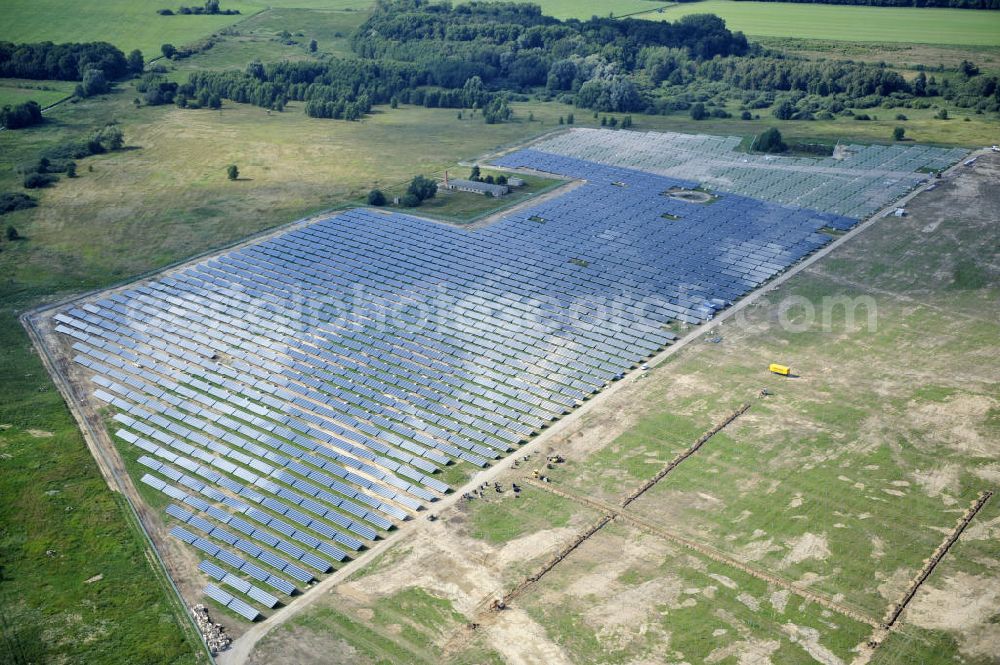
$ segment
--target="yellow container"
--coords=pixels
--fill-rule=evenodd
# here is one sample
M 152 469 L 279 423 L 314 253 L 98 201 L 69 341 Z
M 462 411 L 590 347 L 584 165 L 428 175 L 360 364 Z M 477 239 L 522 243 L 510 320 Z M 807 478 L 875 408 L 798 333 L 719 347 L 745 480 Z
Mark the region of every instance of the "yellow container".
M 776 374 L 784 376 L 788 376 L 790 373 L 790 368 L 786 366 L 774 363 L 769 365 L 769 371 Z

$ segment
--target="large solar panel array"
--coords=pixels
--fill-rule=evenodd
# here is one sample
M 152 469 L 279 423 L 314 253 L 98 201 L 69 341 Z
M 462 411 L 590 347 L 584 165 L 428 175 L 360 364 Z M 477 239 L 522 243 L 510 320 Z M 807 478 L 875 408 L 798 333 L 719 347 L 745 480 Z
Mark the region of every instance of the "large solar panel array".
M 478 230 L 465 230 L 410 216 L 362 209 L 348 211 L 59 312 L 56 330 L 70 337 L 76 360 L 93 378 L 95 397 L 113 411 L 115 437 L 134 448 L 145 486 L 170 498 L 171 534 L 204 554 L 201 571 L 226 588 L 206 587 L 208 595 L 249 619 L 283 602 L 449 490 L 437 475 L 448 464 L 487 465 L 674 340 L 670 323 L 699 323 L 829 240 L 822 227 L 849 228 L 856 220 L 725 195 L 710 204 L 688 203 L 664 195 L 694 183 L 532 151 L 520 151 L 503 161 L 587 179 L 580 187 Z
M 737 151 L 742 138 L 672 133 L 575 129 L 536 144 L 538 150 L 616 166 L 635 168 L 668 176 L 691 179 L 722 190 L 755 198 L 860 218 L 870 216 L 927 179 L 929 171 L 941 170 L 963 159 L 968 151 L 960 148 L 942 148 L 913 144 L 842 146 L 837 158 L 786 157 L 752 154 Z

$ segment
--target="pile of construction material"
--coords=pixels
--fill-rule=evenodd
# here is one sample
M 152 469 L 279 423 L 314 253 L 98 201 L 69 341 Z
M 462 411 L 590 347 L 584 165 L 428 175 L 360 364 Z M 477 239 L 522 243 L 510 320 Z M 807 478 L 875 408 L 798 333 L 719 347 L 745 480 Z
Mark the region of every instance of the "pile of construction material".
M 194 606 L 193 611 L 197 626 L 203 637 L 210 651 L 213 656 L 229 648 L 231 641 L 224 628 L 221 624 L 215 623 L 211 620 L 207 609 L 202 603 Z

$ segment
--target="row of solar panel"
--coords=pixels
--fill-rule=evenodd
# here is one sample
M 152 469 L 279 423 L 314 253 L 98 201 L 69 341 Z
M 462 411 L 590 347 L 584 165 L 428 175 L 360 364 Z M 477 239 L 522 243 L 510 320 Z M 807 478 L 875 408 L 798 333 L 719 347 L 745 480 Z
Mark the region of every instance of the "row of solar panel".
M 674 133 L 615 133 L 592 130 L 577 130 L 542 142 L 538 148 L 547 152 L 615 165 L 683 176 L 689 173 L 732 192 L 738 192 L 760 199 L 774 199 L 808 208 L 837 211 L 857 217 L 870 214 L 902 193 L 904 188 L 927 177 L 913 172 L 920 170 L 940 169 L 960 160 L 966 151 L 959 149 L 948 150 L 924 146 L 842 146 L 836 158 L 795 158 L 749 155 L 735 149 L 738 138 L 683 135 Z M 887 173 L 902 185 L 887 187 L 883 180 Z
M 694 253 L 696 252 L 693 252 L 689 253 L 685 253 L 685 258 L 690 258 L 688 254 L 697 256 L 699 254 L 703 254 L 706 252 Z M 691 265 L 695 266 L 699 264 L 701 262 L 697 262 L 691 261 Z M 563 256 L 561 262 L 563 263 L 567 262 L 566 261 L 567 257 Z M 359 213 L 348 213 L 351 214 L 361 214 Z M 537 283 L 533 285 L 537 287 Z M 546 229 L 549 228 L 547 224 Z M 663 221 L 661 220 L 657 220 L 661 222 Z M 662 226 L 662 222 L 660 225 Z
M 242 519 L 231 516 L 227 523 L 264 546 L 281 552 L 322 573 L 329 572 L 332 566 L 328 561 L 289 542 L 269 531 L 254 526 Z M 233 500 L 221 503 L 237 510 L 259 524 L 266 525 L 283 535 L 313 546 L 320 552 L 340 561 L 347 557 L 342 551 L 292 528 L 279 528 L 288 524 L 272 518 L 269 514 Z M 193 497 L 153 475 L 147 473 L 142 480 L 173 498 L 182 502 L 189 498 L 198 499 L 192 503 L 201 505 L 203 500 Z M 282 559 L 274 559 L 274 555 L 264 551 L 271 559 L 261 559 L 269 562 L 276 561 L 274 567 L 303 582 L 312 580 L 312 575 L 296 565 Z M 189 478 L 168 466 L 146 456 L 142 456 L 142 465 L 184 485 Z M 254 556 L 260 558 L 260 546 L 252 544 L 246 548 L 238 544 L 247 542 L 217 526 L 211 535 L 222 540 L 229 545 L 235 545 Z M 211 492 L 205 493 L 200 489 L 191 488 L 208 496 L 219 496 Z
M 513 438 L 514 441 L 519 440 L 520 437 L 514 436 L 515 437 L 510 437 L 508 438 Z M 320 353 L 322 353 L 321 351 Z
M 599 285 L 587 286 L 582 276 L 591 273 L 577 270 L 581 267 L 577 263 L 569 276 L 559 275 L 556 266 L 573 265 L 571 259 L 581 257 L 573 255 L 582 253 L 576 252 L 570 254 L 563 254 L 547 262 L 545 274 L 535 277 L 526 269 L 519 271 L 517 278 L 504 280 L 503 293 L 515 292 L 537 298 L 569 299 L 582 306 L 587 306 L 587 296 L 598 301 L 607 295 L 608 287 Z M 473 270 L 487 270 L 489 262 L 475 261 L 479 257 L 458 256 L 451 261 L 451 267 L 440 266 L 416 268 L 394 267 L 389 257 L 405 250 L 393 248 L 383 250 L 377 261 L 367 259 L 350 271 L 352 275 L 366 266 L 376 266 L 379 274 L 394 270 L 395 274 L 383 275 L 389 284 L 400 275 L 409 274 L 416 278 L 430 281 L 451 278 L 464 261 L 474 261 L 476 265 L 461 266 Z M 372 240 L 355 237 L 355 250 L 368 245 Z M 345 217 L 363 215 L 363 211 L 345 213 Z M 350 245 L 350 240 L 337 238 L 335 243 Z M 594 257 L 584 253 L 587 265 Z M 638 343 L 643 337 L 625 341 Z M 308 250 L 303 250 L 302 255 L 308 255 Z M 649 312 L 652 317 L 656 312 Z
M 291 583 L 240 557 L 206 539 L 202 538 L 179 526 L 173 526 L 170 531 L 170 535 L 198 549 L 208 555 L 288 595 L 293 593 L 297 590 Z M 248 554 L 265 565 L 293 577 L 305 585 L 312 581 L 312 575 L 300 568 L 287 564 L 284 559 L 265 550 L 258 548 Z M 141 479 L 148 484 L 158 479 L 148 475 Z M 251 544 L 244 539 L 243 543 Z
M 271 594 L 249 583 L 207 560 L 199 562 L 199 569 L 210 577 L 246 595 L 252 599 L 272 609 L 278 604 L 279 599 Z
M 127 430 L 119 430 L 115 435 L 138 447 L 181 467 L 258 504 L 262 504 L 281 516 L 285 516 L 304 527 L 326 538 L 333 539 L 354 550 L 359 550 L 363 543 L 356 538 L 338 531 L 325 522 L 306 515 L 289 506 L 301 507 L 313 514 L 369 540 L 377 539 L 377 531 L 357 521 L 348 518 L 313 499 L 295 493 L 268 479 L 257 478 L 250 482 L 268 494 L 263 494 L 192 460 L 135 435 Z M 363 509 L 281 469 L 274 472 L 273 477 L 358 517 L 367 514 Z M 190 454 L 206 461 L 212 466 L 228 472 L 226 461 L 194 450 Z M 295 532 L 295 528 L 276 520 L 271 527 L 289 535 Z M 156 437 L 174 449 L 181 449 L 177 442 L 166 436 Z M 296 535 L 296 537 L 313 546 L 314 537 Z M 333 548 L 331 556 L 342 559 L 345 554 Z M 200 492 L 205 484 L 200 482 L 193 488 Z M 385 519 L 383 528 L 388 529 L 392 524 Z M 117 414 L 115 419 L 126 420 L 124 414 Z M 139 424 L 134 422 L 127 423 L 140 430 Z
M 204 587 L 203 591 L 206 595 L 239 614 L 250 621 L 256 621 L 261 615 L 257 610 L 213 584 L 209 584 Z
M 195 388 L 223 398 L 234 404 L 251 409 L 258 414 L 269 415 L 269 410 L 239 396 L 235 396 L 231 392 L 210 386 L 195 379 L 191 383 Z M 271 406 L 280 408 L 281 404 L 271 396 L 279 389 L 271 385 L 267 391 L 272 395 L 262 395 L 251 390 L 249 394 Z M 391 450 L 387 447 L 378 448 L 380 444 L 362 438 L 362 442 L 372 448 L 386 452 Z M 434 467 L 421 464 L 420 461 L 404 455 L 403 459 L 418 465 L 425 470 L 433 471 Z M 225 379 L 221 379 L 223 383 L 231 383 L 227 387 L 234 390 L 238 389 L 247 390 Z M 202 366 L 211 366 L 211 362 L 207 360 L 200 360 Z M 254 424 L 261 424 L 259 418 Z M 439 457 L 437 461 L 445 459 Z M 147 313 L 153 314 L 147 309 Z
M 275 428 L 274 432 L 293 440 L 297 444 L 310 448 L 347 466 L 354 466 L 360 470 L 370 473 L 423 498 L 429 499 L 433 496 L 417 487 L 399 480 L 374 467 L 359 462 L 353 458 L 341 455 L 289 431 Z M 79 362 L 96 370 L 114 376 L 124 376 L 121 372 L 87 360 L 81 357 L 77 357 Z M 241 425 L 238 429 L 243 433 L 249 433 L 255 436 L 260 442 L 275 443 L 279 441 L 268 435 Z M 218 421 L 222 420 L 217 414 L 209 414 L 203 409 L 199 409 L 199 414 Z M 333 465 L 332 470 L 345 477 L 349 472 L 343 471 L 338 465 Z M 376 485 L 367 480 L 360 483 L 368 489 Z M 83 336 L 91 343 L 96 343 L 100 341 Z M 170 394 L 164 393 L 163 399 L 170 399 Z M 177 405 L 186 403 L 174 400 Z M 239 412 L 234 410 L 233 414 L 238 416 Z M 352 477 L 351 481 L 356 482 Z
M 477 337 L 475 336 L 466 334 L 465 339 L 461 340 L 463 345 L 472 345 L 473 349 L 481 343 L 476 341 Z M 400 311 L 398 315 L 399 316 L 401 323 L 418 323 L 417 319 L 413 318 L 409 322 L 407 315 Z M 290 268 L 287 266 L 283 266 L 281 272 L 297 279 L 299 276 L 294 274 L 294 269 Z M 476 331 L 477 335 L 486 336 L 491 334 L 487 331 L 481 329 Z M 426 347 L 420 350 L 423 354 L 428 356 L 432 355 Z M 579 391 L 577 390 L 570 393 L 572 398 L 577 398 Z M 255 273 L 259 273 L 261 269 L 259 266 L 255 268 Z M 555 365 L 552 369 L 561 369 L 560 365 Z M 433 343 L 427 343 L 428 348 L 435 346 Z M 450 324 L 445 323 L 441 326 L 447 328 Z M 303 309 L 308 309 L 309 305 L 302 305 Z M 330 279 L 326 282 L 334 282 L 337 280 Z M 386 297 L 392 298 L 393 296 L 387 293 Z M 528 348 L 528 344 L 523 344 L 523 348 Z M 550 386 L 548 387 L 558 389 L 558 386 Z M 368 330 L 364 332 L 371 334 Z M 468 356 L 469 352 L 466 352 L 466 356 Z M 378 336 L 377 332 L 373 335 Z M 505 357 L 504 362 L 508 361 Z M 215 286 L 219 286 L 217 282 Z M 391 331 L 394 333 L 397 331 Z
M 355 350 L 354 353 L 357 353 Z M 293 342 L 292 342 L 293 344 L 295 343 Z M 265 332 L 265 334 L 266 334 L 266 333 Z
M 267 413 L 267 410 L 262 407 L 257 407 L 247 404 L 247 400 L 217 388 L 213 388 L 206 385 L 200 385 L 195 381 L 193 385 L 214 395 L 225 398 L 241 406 L 246 406 L 257 413 Z M 273 403 L 274 400 L 265 396 L 261 398 Z M 413 460 L 407 456 L 404 456 L 406 460 L 411 461 Z M 428 470 L 433 470 L 433 467 L 427 467 L 423 467 Z
M 98 384 L 157 411 L 165 413 L 178 420 L 196 427 L 200 431 L 194 431 L 131 404 L 127 404 L 126 411 L 151 422 L 163 429 L 157 430 L 128 421 L 148 435 L 152 435 L 161 440 L 172 442 L 185 453 L 194 454 L 197 449 L 189 444 L 180 442 L 161 430 L 166 431 L 194 442 L 205 448 L 222 454 L 267 475 L 277 475 L 275 467 L 209 439 L 202 432 L 209 434 L 284 467 L 296 465 L 293 461 L 255 443 L 177 410 L 158 405 L 151 399 L 98 375 L 93 379 Z M 391 504 L 369 497 L 318 471 L 309 470 L 325 486 L 368 504 L 398 519 L 405 519 L 408 515 Z M 391 522 L 346 500 L 342 500 L 335 505 L 382 528 L 390 528 Z M 336 464 L 315 459 L 317 466 L 337 472 L 338 476 L 370 486 L 371 482 L 351 474 Z M 234 473 L 246 481 L 255 482 L 257 475 L 228 461 L 218 461 L 219 465 L 228 473 Z M 237 428 L 240 433 L 271 443 L 276 443 L 278 439 L 271 439 L 253 429 L 242 425 Z M 395 500 L 416 510 L 420 505 L 418 501 L 389 490 L 385 490 Z M 190 406 L 176 398 L 171 402 L 185 410 Z M 301 451 L 285 444 L 285 448 L 301 456 Z M 205 459 L 216 459 L 207 453 L 201 453 Z M 95 363 L 80 362 L 91 367 Z

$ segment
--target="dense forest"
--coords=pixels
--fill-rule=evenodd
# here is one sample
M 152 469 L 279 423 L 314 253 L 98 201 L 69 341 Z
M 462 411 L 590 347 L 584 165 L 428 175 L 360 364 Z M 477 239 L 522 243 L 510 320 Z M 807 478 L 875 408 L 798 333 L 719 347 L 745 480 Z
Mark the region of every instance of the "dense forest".
M 752 0 L 763 2 L 788 2 L 812 4 L 827 4 L 884 7 L 912 7 L 973 9 L 996 10 L 1000 9 L 1000 0 Z
M 196 72 L 185 84 L 165 94 L 151 81 L 151 104 L 174 101 L 182 106 L 212 106 L 221 98 L 282 110 L 290 100 L 305 101 L 305 113 L 314 117 L 357 120 L 376 104 L 408 103 L 433 107 L 482 109 L 485 122 L 499 122 L 511 117 L 509 101 L 532 97 L 561 102 L 596 111 L 666 113 L 693 109 L 692 117 L 726 117 L 725 103 L 737 99 L 746 111 L 775 106 L 778 118 L 806 120 L 868 108 L 927 107 L 935 97 L 984 112 L 1000 108 L 1000 90 L 995 76 L 982 76 L 972 63 L 963 63 L 959 78 L 928 79 L 923 73 L 911 82 L 885 65 L 844 61 L 813 61 L 791 58 L 748 43 L 744 35 L 727 29 L 723 20 L 713 15 L 690 15 L 673 22 L 601 18 L 562 21 L 544 15 L 537 5 L 496 2 L 453 5 L 422 0 L 378 0 L 372 13 L 351 39 L 355 57 L 316 62 L 263 64 L 253 61 L 244 71 Z
M 123 52 L 107 42 L 54 44 L 50 42 L 19 44 L 0 41 L 0 76 L 4 77 L 49 80 L 82 81 L 87 70 L 100 70 L 108 80 L 123 78 L 130 70 L 130 64 Z
M 177 97 L 185 105 L 190 105 L 189 99 L 203 99 L 215 95 L 235 101 L 281 110 L 289 100 L 306 101 L 306 113 L 315 117 L 357 119 L 370 110 L 373 104 L 390 103 L 397 94 L 405 90 L 435 83 L 424 69 L 410 64 L 355 59 L 327 62 L 308 62 L 264 64 L 252 62 L 242 71 L 212 72 L 196 72 L 177 91 Z
M 5 105 L 0 111 L 0 126 L 9 129 L 17 129 L 41 123 L 43 119 L 41 113 L 41 109 L 38 103 L 33 101 L 29 101 L 24 103 L 15 105 Z
M 744 35 L 727 30 L 722 20 L 710 15 L 688 16 L 675 23 L 604 19 L 560 21 L 543 15 L 537 5 L 510 3 L 488 3 L 468 5 L 432 4 L 418 0 L 380 1 L 352 40 L 357 59 L 336 59 L 326 63 L 250 64 L 245 72 L 197 72 L 176 93 L 179 100 L 202 99 L 213 95 L 281 110 L 289 100 L 305 101 L 309 116 L 357 119 L 377 103 L 414 103 L 432 107 L 483 108 L 487 123 L 509 116 L 502 98 L 505 93 L 527 93 L 551 83 L 561 90 L 590 84 L 584 93 L 594 99 L 591 106 L 623 111 L 640 110 L 645 106 L 637 84 L 626 75 L 633 70 L 644 47 L 670 47 L 696 59 L 747 53 L 750 48 Z

